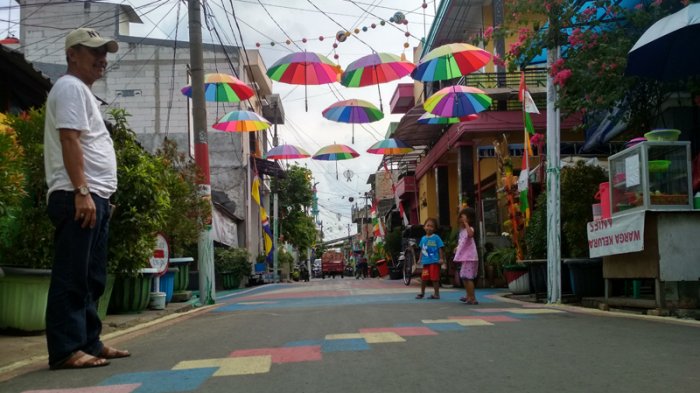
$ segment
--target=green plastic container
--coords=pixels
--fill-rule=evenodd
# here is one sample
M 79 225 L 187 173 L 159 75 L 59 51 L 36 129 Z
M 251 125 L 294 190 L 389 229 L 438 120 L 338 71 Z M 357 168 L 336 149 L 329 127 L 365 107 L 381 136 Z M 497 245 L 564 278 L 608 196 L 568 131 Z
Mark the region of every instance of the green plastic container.
M 0 329 L 7 329 L 31 333 L 45 331 L 45 320 L 50 278 L 50 270 L 3 267 L 4 277 L 0 277 Z

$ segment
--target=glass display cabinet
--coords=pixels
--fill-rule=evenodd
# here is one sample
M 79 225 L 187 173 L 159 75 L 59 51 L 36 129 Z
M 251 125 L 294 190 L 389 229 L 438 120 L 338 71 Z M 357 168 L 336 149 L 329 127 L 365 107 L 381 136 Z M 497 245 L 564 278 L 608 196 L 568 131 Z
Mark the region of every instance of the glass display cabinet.
M 690 142 L 656 142 L 646 141 L 637 144 L 609 157 L 610 168 L 609 172 L 611 211 L 613 215 L 625 212 L 641 210 L 689 210 L 693 208 L 692 201 L 690 163 Z

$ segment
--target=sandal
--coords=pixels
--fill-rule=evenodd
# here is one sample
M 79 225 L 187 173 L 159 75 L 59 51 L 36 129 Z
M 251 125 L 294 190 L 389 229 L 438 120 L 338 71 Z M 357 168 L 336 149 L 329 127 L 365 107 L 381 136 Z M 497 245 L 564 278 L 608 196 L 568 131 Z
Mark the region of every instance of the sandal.
M 130 352 L 126 350 L 121 350 L 108 346 L 104 346 L 98 356 L 105 359 L 112 359 L 123 358 L 131 356 Z
M 81 351 L 76 351 L 66 359 L 54 365 L 49 366 L 51 370 L 72 369 L 79 369 L 101 367 L 107 366 L 111 363 L 103 358 L 93 356 Z
M 431 295 L 430 294 L 429 299 L 440 299 L 440 296 L 438 295 Z
M 475 299 L 473 300 L 468 300 L 464 303 L 466 304 L 471 305 L 477 305 L 480 303 Z
M 420 294 L 416 295 L 415 299 L 422 299 L 424 298 L 424 294 Z
M 465 303 L 467 302 L 467 298 L 465 297 L 461 297 L 460 296 L 459 301 Z

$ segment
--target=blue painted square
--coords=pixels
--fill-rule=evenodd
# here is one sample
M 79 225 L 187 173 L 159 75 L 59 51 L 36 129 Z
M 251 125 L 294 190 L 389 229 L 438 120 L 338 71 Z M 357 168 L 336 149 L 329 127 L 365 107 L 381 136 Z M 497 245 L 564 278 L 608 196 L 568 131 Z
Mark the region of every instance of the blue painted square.
M 363 339 L 348 339 L 328 340 L 324 340 L 321 346 L 321 352 L 326 353 L 330 352 L 351 351 L 359 351 L 370 350 L 371 348 L 367 342 Z
M 180 392 L 196 390 L 204 382 L 216 372 L 219 368 L 213 367 L 211 368 L 202 368 L 182 370 L 174 370 L 121 374 L 115 375 L 103 381 L 99 386 L 105 386 L 121 384 L 130 384 L 141 383 L 142 385 L 133 392 L 136 393 L 157 393 Z
M 302 340 L 300 341 L 295 341 L 286 343 L 282 346 L 286 347 L 290 347 L 309 346 L 313 346 L 322 345 L 323 342 L 319 340 Z
M 428 324 L 424 324 L 424 326 L 428 327 L 433 330 L 438 331 L 461 331 L 466 330 L 466 328 L 456 323 L 432 323 Z

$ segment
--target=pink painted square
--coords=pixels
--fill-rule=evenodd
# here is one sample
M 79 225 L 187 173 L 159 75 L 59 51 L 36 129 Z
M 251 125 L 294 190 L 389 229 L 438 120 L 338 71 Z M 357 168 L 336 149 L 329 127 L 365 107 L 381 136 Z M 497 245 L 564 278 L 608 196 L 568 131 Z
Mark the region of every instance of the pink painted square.
M 240 350 L 233 351 L 230 355 L 230 357 L 238 357 L 259 356 L 270 355 L 273 363 L 288 363 L 310 361 L 318 361 L 322 360 L 321 347 L 320 345 L 315 345 L 313 346 L 281 347 L 279 348 L 264 348 Z

